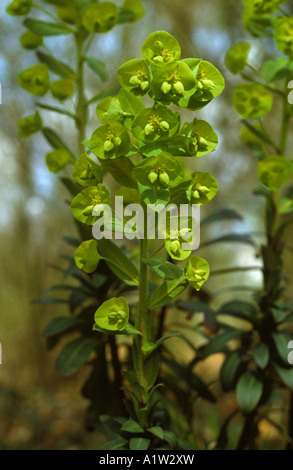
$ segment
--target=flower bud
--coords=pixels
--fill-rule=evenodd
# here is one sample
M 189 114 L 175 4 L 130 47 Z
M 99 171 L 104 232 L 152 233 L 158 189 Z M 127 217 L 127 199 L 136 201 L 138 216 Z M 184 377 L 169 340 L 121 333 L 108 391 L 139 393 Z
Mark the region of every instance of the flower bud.
M 161 91 L 165 94 L 167 94 L 171 89 L 171 84 L 165 81 L 165 83 L 164 81 L 161 87 Z
M 151 124 L 147 124 L 144 129 L 145 134 L 148 135 L 152 134 L 153 133 L 155 129 Z
M 202 81 L 196 80 L 196 84 L 199 89 L 202 90 L 203 88 L 203 84 L 200 82 Z
M 135 75 L 131 77 L 129 81 L 130 81 L 130 84 L 135 87 L 136 87 L 141 85 L 141 81 L 138 77 L 138 76 Z
M 120 137 L 118 136 L 117 136 L 114 141 L 115 145 L 116 146 L 117 146 L 121 145 L 122 141 Z
M 83 210 L 83 215 L 87 216 L 91 216 L 92 214 L 93 209 L 95 205 L 93 204 L 87 207 Z
M 195 199 L 199 199 L 200 197 L 199 191 L 198 190 L 194 190 L 192 194 Z
M 180 249 L 181 247 L 179 240 L 175 240 L 171 242 L 171 249 L 172 253 L 176 254 Z
M 173 84 L 173 89 L 176 94 L 183 94 L 184 92 L 184 86 L 181 81 L 179 81 Z
M 208 147 L 208 143 L 206 139 L 200 136 L 197 136 L 197 142 L 199 147 L 204 149 L 204 150 Z
M 157 50 L 157 51 L 161 51 L 164 47 L 164 45 L 161 41 L 157 40 L 154 43 L 153 48 Z
M 151 183 L 152 184 L 157 181 L 158 177 L 158 175 L 155 171 L 151 171 L 148 176 L 148 179 Z
M 164 60 L 162 56 L 155 56 L 153 59 L 153 61 L 158 63 L 162 63 Z
M 116 312 L 112 312 L 108 314 L 108 317 L 109 323 L 116 323 L 118 318 L 117 319 L 117 314 Z
M 210 189 L 208 187 L 204 186 L 200 186 L 199 191 L 204 194 L 208 194 L 210 191 Z
M 187 239 L 187 235 L 190 235 L 191 237 L 192 230 L 189 228 L 187 227 L 180 230 L 180 237 L 184 239 Z
M 104 143 L 104 151 L 107 152 L 108 152 L 114 149 L 114 145 L 112 141 L 108 140 L 107 139 Z
M 160 128 L 163 132 L 167 132 L 169 129 L 169 125 L 167 121 L 162 121 L 160 124 Z
M 149 81 L 146 80 L 140 83 L 140 87 L 142 91 L 146 91 L 149 87 Z
M 205 88 L 209 90 L 213 88 L 214 88 L 215 85 L 214 82 L 208 79 L 202 79 L 201 82 L 204 87 Z
M 169 186 L 169 180 L 170 182 L 168 174 L 164 171 L 159 174 L 159 181 L 166 186 Z

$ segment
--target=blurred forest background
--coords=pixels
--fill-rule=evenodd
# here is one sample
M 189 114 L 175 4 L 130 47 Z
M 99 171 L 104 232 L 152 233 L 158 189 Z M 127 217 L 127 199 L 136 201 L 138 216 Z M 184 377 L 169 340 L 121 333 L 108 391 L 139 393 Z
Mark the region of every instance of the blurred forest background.
M 34 64 L 34 52 L 23 52 L 19 44 L 19 36 L 22 20 L 9 17 L 4 11 L 10 0 L 2 0 L 0 8 L 0 79 L 2 86 L 2 103 L 0 107 L 0 202 L 0 341 L 2 345 L 2 364 L 0 368 L 0 449 L 70 449 L 97 448 L 99 436 L 85 432 L 83 428 L 83 411 L 87 404 L 78 391 L 87 369 L 68 377 L 62 377 L 57 373 L 54 363 L 59 350 L 47 351 L 43 330 L 53 316 L 66 315 L 67 304 L 47 305 L 33 304 L 34 300 L 54 283 L 58 283 L 62 275 L 50 266 L 61 263 L 60 254 L 70 250 L 61 239 L 65 235 L 72 235 L 75 231 L 67 199 L 68 195 L 56 176 L 49 173 L 43 157 L 48 150 L 41 134 L 27 140 L 18 136 L 17 121 L 23 116 L 34 112 L 33 99 L 17 85 L 17 75 L 22 69 Z M 194 115 L 208 121 L 219 135 L 219 144 L 215 152 L 196 164 L 202 169 L 206 168 L 217 179 L 220 189 L 216 198 L 202 211 L 202 215 L 223 207 L 236 210 L 244 219 L 238 222 L 219 223 L 213 227 L 217 236 L 233 230 L 242 233 L 262 231 L 263 199 L 253 195 L 253 189 L 257 184 L 255 159 L 239 140 L 240 120 L 231 103 L 233 86 L 240 81 L 225 68 L 224 61 L 225 53 L 234 42 L 245 40 L 252 44 L 250 59 L 256 67 L 271 55 L 273 43 L 251 38 L 243 27 L 241 21 L 242 4 L 240 0 L 142 0 L 146 10 L 145 17 L 136 23 L 120 25 L 105 35 L 98 35 L 91 49 L 92 55 L 106 61 L 110 84 L 114 83 L 117 68 L 125 61 L 140 56 L 140 48 L 147 35 L 156 30 L 165 30 L 174 35 L 181 45 L 183 57 L 201 57 L 213 63 L 222 73 L 226 82 L 225 92 L 207 107 Z M 226 246 L 217 244 L 215 248 L 205 248 L 202 252 L 214 269 L 235 265 L 257 265 L 258 261 L 252 248 L 247 245 Z M 246 274 L 217 276 L 208 280 L 207 289 L 216 293 L 215 299 L 229 296 L 229 286 L 240 284 L 257 287 L 262 283 L 259 271 L 251 271 Z M 70 139 L 72 125 L 64 119 L 42 111 L 43 120 L 51 127 L 62 128 L 63 140 Z M 56 50 L 70 65 L 71 45 L 66 38 L 57 36 L 54 40 Z M 100 92 L 103 85 L 94 74 L 89 74 L 87 88 L 88 98 Z M 98 124 L 93 103 L 91 125 L 88 135 Z M 271 129 L 278 129 L 278 122 L 272 111 L 269 116 Z M 292 264 L 292 252 L 288 252 L 286 271 L 289 277 Z M 249 288 L 241 296 L 251 296 Z

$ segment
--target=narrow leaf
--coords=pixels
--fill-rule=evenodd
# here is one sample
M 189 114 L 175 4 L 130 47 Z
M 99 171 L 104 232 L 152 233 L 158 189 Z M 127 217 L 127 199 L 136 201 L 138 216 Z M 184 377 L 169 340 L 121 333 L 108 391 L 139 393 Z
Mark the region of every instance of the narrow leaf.
M 164 279 L 178 279 L 178 278 L 183 276 L 184 274 L 184 269 L 168 261 L 158 258 L 145 258 L 141 260 L 144 262 L 142 263 L 149 265 L 158 276 Z
M 150 444 L 150 440 L 145 438 L 131 438 L 129 444 L 130 450 L 147 450 Z
M 58 356 L 56 360 L 56 367 L 60 374 L 67 376 L 71 374 L 81 367 L 86 361 L 99 342 L 99 340 L 94 338 L 87 338 L 81 337 L 73 340 L 66 344 Z
M 66 25 L 62 23 L 56 23 L 46 22 L 41 20 L 37 20 L 32 18 L 26 18 L 23 24 L 24 24 L 27 28 L 33 32 L 42 36 L 47 36 L 64 35 L 72 33 L 73 31 L 71 28 Z
M 40 51 L 37 51 L 37 55 L 40 61 L 48 65 L 48 68 L 53 72 L 61 77 L 74 80 L 76 77 L 75 72 L 72 70 L 70 66 L 63 62 L 55 58 L 51 55 L 44 53 Z
M 263 390 L 263 384 L 256 377 L 252 372 L 246 371 L 240 378 L 237 384 L 236 389 L 236 395 L 239 406 L 243 414 L 248 414 L 252 412 L 256 407 L 261 397 Z
M 104 62 L 94 57 L 86 57 L 84 58 L 88 66 L 100 77 L 102 81 L 106 81 L 108 78 L 108 74 L 106 68 L 106 66 Z

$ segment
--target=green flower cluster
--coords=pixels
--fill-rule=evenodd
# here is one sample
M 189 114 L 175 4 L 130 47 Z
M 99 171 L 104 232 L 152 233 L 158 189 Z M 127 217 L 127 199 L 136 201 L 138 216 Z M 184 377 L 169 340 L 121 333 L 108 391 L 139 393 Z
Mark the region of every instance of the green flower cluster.
M 201 157 L 215 150 L 218 143 L 217 135 L 209 123 L 194 117 L 191 122 L 181 122 L 181 114 L 175 107 L 191 111 L 202 108 L 223 91 L 224 79 L 218 70 L 210 63 L 201 59 L 180 59 L 181 51 L 177 40 L 166 31 L 158 31 L 149 35 L 142 47 L 142 58 L 133 59 L 119 66 L 117 74 L 121 89 L 116 96 L 107 96 L 98 103 L 96 110 L 100 124 L 84 143 L 89 149 L 88 153 L 80 155 L 73 168 L 73 178 L 83 187 L 73 199 L 71 206 L 74 217 L 83 224 L 92 225 L 97 221 L 95 206 L 103 215 L 103 204 L 110 204 L 110 195 L 103 183 L 103 174 L 108 171 L 120 186 L 119 193 L 128 196 L 128 189 L 136 203 L 151 206 L 155 212 L 169 203 L 193 205 L 207 204 L 216 195 L 218 188 L 216 180 L 207 172 L 194 171 L 190 174 L 184 167 L 184 157 Z M 160 228 L 160 221 L 156 221 L 158 231 L 163 235 L 166 252 L 175 261 L 187 260 L 185 281 L 198 290 L 209 276 L 208 263 L 200 258 L 191 256 L 195 237 L 192 217 L 188 215 L 183 226 L 180 215 L 180 228 L 171 223 Z M 112 303 L 105 302 L 96 313 L 95 326 L 100 330 L 122 332 L 128 321 L 127 310 L 116 300 Z M 98 239 L 96 243 L 84 242 L 76 251 L 76 263 L 83 270 L 94 271 L 100 259 Z M 153 101 L 146 106 L 144 96 Z M 110 225 L 116 224 L 115 218 L 111 216 Z M 96 157 L 96 162 L 89 156 L 90 152 Z M 126 227 L 128 219 L 122 221 Z

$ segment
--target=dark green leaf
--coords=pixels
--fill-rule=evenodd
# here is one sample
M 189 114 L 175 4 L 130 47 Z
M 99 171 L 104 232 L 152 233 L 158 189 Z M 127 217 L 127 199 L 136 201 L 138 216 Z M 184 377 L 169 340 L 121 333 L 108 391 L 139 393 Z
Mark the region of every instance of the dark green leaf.
M 48 68 L 53 72 L 61 77 L 74 80 L 76 77 L 74 72 L 69 65 L 55 58 L 51 55 L 44 53 L 40 51 L 37 51 L 37 55 L 40 61 L 48 65 Z
M 164 439 L 164 433 L 163 429 L 159 426 L 155 426 L 148 428 L 148 430 L 147 431 L 154 435 L 156 437 L 162 440 Z
M 159 372 L 160 364 L 160 357 L 157 351 L 155 350 L 148 356 L 145 362 L 145 374 L 149 388 L 151 388 L 154 384 L 157 378 Z
M 248 414 L 252 412 L 256 407 L 261 397 L 263 390 L 263 383 L 259 381 L 253 373 L 247 370 L 240 378 L 237 384 L 236 389 L 236 393 L 237 401 L 241 410 L 243 414 Z
M 220 221 L 220 222 L 226 220 L 243 220 L 243 217 L 235 211 L 230 209 L 222 209 L 215 211 L 210 214 L 202 219 L 201 222 L 201 226 L 204 224 Z
M 144 432 L 143 428 L 135 421 L 131 419 L 130 419 L 123 424 L 121 428 L 122 431 L 126 431 L 130 433 L 140 433 Z
M 236 234 L 229 234 L 221 236 L 211 240 L 206 241 L 201 243 L 201 247 L 206 246 L 208 246 L 216 243 L 231 242 L 248 244 L 254 246 L 256 245 L 249 234 L 238 234 L 234 233 Z
M 274 367 L 277 373 L 283 382 L 292 390 L 293 390 L 293 368 L 291 367 L 287 369 L 283 368 L 278 365 L 274 363 Z
M 107 443 L 100 448 L 100 450 L 126 450 L 126 446 L 127 442 L 125 439 L 121 438 L 110 441 L 110 442 Z
M 232 389 L 235 384 L 236 375 L 242 362 L 241 354 L 237 351 L 234 351 L 228 355 L 222 365 L 220 373 L 220 380 L 224 391 L 226 392 Z
M 262 343 L 258 345 L 253 349 L 253 356 L 256 363 L 259 367 L 263 369 L 267 366 L 269 359 L 269 349 L 267 345 Z
M 56 367 L 60 374 L 67 376 L 73 373 L 83 365 L 87 360 L 89 356 L 95 348 L 99 342 L 99 340 L 94 338 L 89 338 L 79 337 L 67 343 L 58 356 L 56 360 Z
M 57 149 L 64 149 L 68 151 L 73 158 L 73 160 L 75 160 L 75 156 L 68 147 L 56 133 L 56 132 L 49 128 L 44 128 L 43 127 L 42 132 L 47 141 L 51 146 L 52 148 Z
M 105 168 L 105 170 L 109 172 L 118 183 L 128 188 L 132 188 L 137 189 L 137 184 L 133 177 L 131 176 L 132 170 L 134 166 L 132 162 L 129 158 L 121 157 L 116 159 L 110 160 L 101 159 L 100 161 L 101 165 Z
M 84 58 L 88 66 L 100 77 L 102 81 L 106 81 L 108 78 L 108 74 L 106 68 L 106 66 L 104 62 L 94 57 L 86 57 Z
M 149 265 L 158 276 L 162 278 L 171 280 L 172 279 L 178 279 L 178 278 L 183 276 L 184 274 L 184 269 L 168 261 L 158 258 L 152 258 L 146 259 L 146 258 L 142 260 L 144 264 L 145 264 Z
M 228 342 L 232 340 L 237 338 L 245 333 L 245 331 L 236 329 L 232 329 L 234 330 L 229 330 L 214 337 L 211 337 L 209 343 L 201 348 L 200 350 L 200 354 L 202 358 L 205 358 L 209 356 L 218 352 L 223 351 L 223 348 L 225 348 Z
M 105 260 L 107 264 L 114 273 L 122 280 L 129 285 L 138 285 L 138 271 L 136 267 L 122 249 L 118 247 L 115 243 L 108 239 L 102 239 L 98 241 L 98 250 L 100 254 Z
M 43 334 L 47 337 L 52 336 L 71 329 L 83 323 L 84 323 L 84 321 L 80 319 L 72 317 L 60 317 L 53 319 L 45 329 Z
M 286 364 L 289 361 L 287 360 L 289 351 L 288 348 L 288 343 L 293 339 L 292 334 L 291 334 L 287 332 L 278 332 L 272 334 L 273 339 L 277 350 L 280 356 Z
M 150 440 L 145 438 L 131 438 L 129 444 L 130 450 L 147 450 L 150 444 Z
M 70 27 L 62 23 L 56 23 L 46 22 L 41 20 L 37 20 L 32 18 L 27 18 L 24 22 L 24 26 L 25 26 L 30 30 L 37 34 L 41 35 L 42 36 L 47 36 L 64 35 L 72 33 L 73 31 Z
M 172 300 L 178 296 L 187 286 L 187 282 L 184 276 L 180 278 L 175 280 L 166 280 L 156 288 L 149 298 L 148 307 L 150 310 L 154 309 L 159 308 L 167 304 Z

